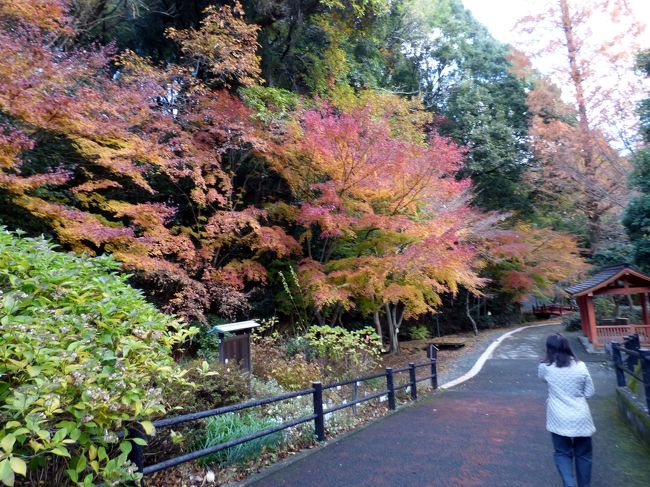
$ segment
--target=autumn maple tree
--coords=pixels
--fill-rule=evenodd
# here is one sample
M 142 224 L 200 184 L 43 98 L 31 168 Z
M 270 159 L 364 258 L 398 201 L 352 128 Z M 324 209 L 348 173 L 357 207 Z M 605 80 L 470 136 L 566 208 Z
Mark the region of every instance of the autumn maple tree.
M 470 136 L 466 150 L 438 134 L 446 118 L 423 109 L 422 100 L 349 84 L 355 55 L 348 46 L 358 45 L 354 27 L 379 35 L 367 21 L 387 22 L 388 2 L 354 2 L 354 13 L 337 2 L 287 8 L 310 15 L 309 21 L 277 20 L 284 27 L 321 29 L 330 40 L 327 64 L 346 59 L 338 75 L 319 72 L 324 65 L 305 55 L 305 76 L 311 72 L 314 79 L 295 81 L 299 86 L 321 86 L 323 99 L 315 100 L 284 88 L 261 86 L 260 53 L 278 50 L 260 42 L 270 33 L 244 21 L 253 9 L 245 2 L 209 8 L 192 23 L 165 23 L 166 46 L 175 51 L 169 62 L 159 63 L 126 49 L 90 44 L 94 30 L 63 0 L 1 2 L 0 8 L 0 190 L 3 223 L 53 235 L 64 248 L 93 255 L 109 253 L 120 261 L 135 283 L 167 311 L 203 321 L 207 312 L 230 318 L 249 314 L 252 290 L 274 298 L 268 271 L 301 259 L 299 272 L 317 321 L 342 324 L 349 316 L 373 319 L 379 331 L 384 326 L 395 350 L 402 320 L 434 311 L 445 294 L 476 293 L 483 282 L 478 275 L 486 260 L 477 244 L 479 234 L 487 238 L 486 222 L 502 221 L 502 216 L 481 214 L 471 203 L 482 188 L 465 177 L 468 154 L 479 154 Z M 584 141 L 568 107 L 560 106 L 546 125 L 543 111 L 550 103 L 537 88 L 528 98 L 536 117 L 531 126 L 539 159 L 577 161 Z M 287 33 L 286 59 L 298 59 L 311 43 L 303 31 Z M 560 142 L 542 131 L 552 126 L 573 134 L 562 139 L 566 157 L 550 150 Z M 459 92 L 456 119 L 464 115 L 461 107 L 477 98 Z M 519 157 L 505 150 L 501 155 L 519 168 Z M 451 28 L 458 3 L 454 7 L 441 28 Z M 599 176 L 609 174 L 598 165 L 583 164 Z M 487 165 L 489 141 L 480 150 Z M 603 151 L 602 162 L 617 154 Z M 505 61 L 493 53 L 500 70 Z
M 0 29 L 0 85 L 0 124 L 0 187 L 8 218 L 29 220 L 50 230 L 65 247 L 92 254 L 111 252 L 165 308 L 191 318 L 203 318 L 204 311 L 212 309 L 230 317 L 247 308 L 246 285 L 265 282 L 266 272 L 254 259 L 267 251 L 282 257 L 297 249 L 297 244 L 277 226 L 265 224 L 265 211 L 241 203 L 233 183 L 239 163 L 252 153 L 264 150 L 260 126 L 251 121 L 251 111 L 226 91 L 212 91 L 183 67 L 160 69 L 129 52 L 115 58 L 111 47 L 79 50 L 58 48 L 60 41 L 74 32 L 63 2 L 45 1 L 4 5 Z M 257 70 L 256 57 L 241 61 L 252 64 L 249 70 L 223 67 L 223 75 L 232 81 L 241 75 L 244 85 Z M 212 40 L 225 43 L 237 33 L 231 29 Z M 212 10 L 207 17 L 233 15 L 233 10 Z M 189 50 L 195 38 L 177 33 Z M 115 62 L 121 69 L 111 73 L 110 62 Z M 220 67 L 212 65 L 212 75 L 218 76 Z
M 379 333 L 384 319 L 392 350 L 398 351 L 397 333 L 404 318 L 414 317 L 433 310 L 440 302 L 440 294 L 457 292 L 461 285 L 475 292 L 481 281 L 475 273 L 475 252 L 465 241 L 473 212 L 465 205 L 469 182 L 453 177 L 461 161 L 462 151 L 450 141 L 432 133 L 426 142 L 413 142 L 391 135 L 390 119 L 384 115 L 373 116 L 369 108 L 356 108 L 349 112 L 337 113 L 325 106 L 320 109 L 306 112 L 302 118 L 300 136 L 290 150 L 284 170 L 292 175 L 290 179 L 301 202 L 296 221 L 303 229 L 300 237 L 305 249 L 305 256 L 299 267 L 304 287 L 310 291 L 319 321 L 337 322 L 344 311 L 354 308 L 363 314 L 372 315 Z
M 496 284 L 516 302 L 529 296 L 546 297 L 554 296 L 556 292 L 555 285 L 580 276 L 588 268 L 582 257 L 574 236 L 546 228 L 537 228 L 529 224 L 519 223 L 511 229 L 495 229 L 478 236 L 476 244 L 495 278 Z

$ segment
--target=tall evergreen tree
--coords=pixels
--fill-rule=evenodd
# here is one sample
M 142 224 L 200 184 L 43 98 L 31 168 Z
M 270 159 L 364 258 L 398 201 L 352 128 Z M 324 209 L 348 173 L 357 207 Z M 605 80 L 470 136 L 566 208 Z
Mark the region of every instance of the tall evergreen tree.
M 640 194 L 632 199 L 626 211 L 624 222 L 630 239 L 633 245 L 636 263 L 646 270 L 650 270 L 650 97 L 646 97 L 639 105 L 638 112 L 639 112 L 641 133 L 644 139 L 644 146 L 636 152 L 633 160 L 634 168 L 631 178 L 631 184 Z M 650 76 L 650 49 L 638 56 L 638 67 L 646 76 Z
M 408 10 L 404 22 L 405 52 L 411 57 L 419 73 L 420 87 L 426 106 L 441 115 L 441 131 L 468 148 L 461 176 L 472 178 L 476 194 L 475 202 L 479 207 L 490 210 L 503 210 L 528 211 L 526 196 L 522 190 L 521 177 L 529 157 L 526 142 L 528 119 L 526 104 L 526 84 L 511 74 L 507 47 L 493 38 L 484 26 L 477 22 L 463 6 L 460 0 L 408 1 Z

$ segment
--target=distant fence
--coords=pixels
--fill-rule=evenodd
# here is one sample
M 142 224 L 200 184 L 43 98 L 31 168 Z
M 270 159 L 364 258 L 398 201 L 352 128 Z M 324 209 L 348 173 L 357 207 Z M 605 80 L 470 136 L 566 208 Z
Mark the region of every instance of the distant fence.
M 650 415 L 650 350 L 646 349 L 641 349 L 639 335 L 635 334 L 624 338 L 623 343 L 611 342 L 612 349 L 612 353 L 614 361 L 618 386 L 625 387 L 628 383 L 626 374 L 638 380 L 644 391 L 647 410 Z M 640 363 L 640 373 L 636 370 Z
M 249 409 L 308 395 L 312 395 L 313 413 L 255 433 L 149 465 L 144 464 L 144 445 L 138 439 L 147 439 L 143 427 L 137 423 L 129 430 L 128 439 L 131 440 L 132 448 L 129 458 L 144 476 L 236 446 L 290 428 L 313 421 L 315 438 L 320 442 L 325 441 L 325 417 L 329 414 L 350 407 L 355 408 L 358 404 L 385 396 L 389 410 L 396 410 L 396 392 L 409 389 L 411 400 L 416 400 L 418 396 L 418 383 L 429 380 L 433 390 L 437 389 L 437 350 L 433 345 L 429 345 L 427 362 L 416 364 L 411 362 L 408 367 L 396 369 L 386 368 L 384 372 L 325 385 L 315 381 L 310 388 L 277 396 L 235 404 L 215 409 L 161 419 L 153 422 L 156 430 L 206 418 Z M 330 407 L 324 408 L 323 391 L 352 384 L 354 388 L 354 396 L 352 401 Z M 361 398 L 357 398 L 357 388 L 360 383 L 385 378 L 387 388 Z M 395 386 L 395 376 L 408 373 L 408 382 Z M 417 378 L 417 370 L 426 367 L 429 373 L 422 377 Z

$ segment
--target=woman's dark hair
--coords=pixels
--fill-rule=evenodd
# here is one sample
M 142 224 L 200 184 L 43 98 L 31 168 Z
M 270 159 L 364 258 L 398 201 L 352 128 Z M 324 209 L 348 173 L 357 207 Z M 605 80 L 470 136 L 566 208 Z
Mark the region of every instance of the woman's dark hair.
M 572 360 L 577 361 L 577 359 L 570 346 L 569 342 L 566 337 L 558 333 L 548 336 L 546 343 L 546 356 L 543 362 L 549 365 L 555 364 L 558 367 L 565 367 L 570 365 Z

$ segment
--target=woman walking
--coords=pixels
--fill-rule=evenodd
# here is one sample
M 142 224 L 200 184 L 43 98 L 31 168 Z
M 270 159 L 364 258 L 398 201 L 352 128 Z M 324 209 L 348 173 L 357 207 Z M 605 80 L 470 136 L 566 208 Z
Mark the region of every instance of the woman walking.
M 594 395 L 594 386 L 586 365 L 575 357 L 566 338 L 558 333 L 548 336 L 546 343 L 546 357 L 538 368 L 538 376 L 548 384 L 547 414 L 546 428 L 552 435 L 555 464 L 565 487 L 590 487 L 592 459 L 592 448 L 591 437 L 596 430 L 586 399 Z M 574 477 L 574 460 L 576 474 Z

